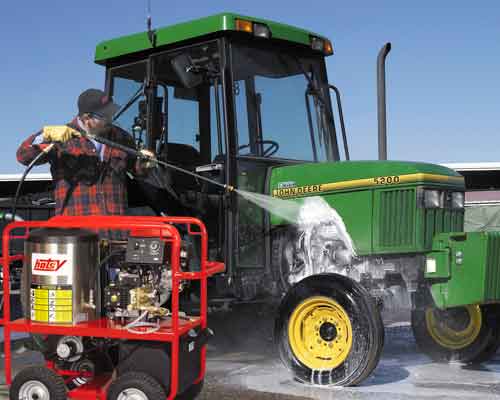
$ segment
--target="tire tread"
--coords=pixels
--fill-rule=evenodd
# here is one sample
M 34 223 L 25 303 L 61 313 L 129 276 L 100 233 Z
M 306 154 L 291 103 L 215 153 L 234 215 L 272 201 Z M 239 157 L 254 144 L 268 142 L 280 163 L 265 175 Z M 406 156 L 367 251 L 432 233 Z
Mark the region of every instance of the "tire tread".
M 51 400 L 66 400 L 67 396 L 67 389 L 65 384 L 63 378 L 51 370 L 44 366 L 30 366 L 21 370 L 15 377 L 12 383 L 9 393 L 9 398 L 12 400 L 19 400 L 19 390 L 23 384 L 30 380 L 37 380 L 44 384 L 49 390 Z
M 163 387 L 159 382 L 150 375 L 142 372 L 137 372 L 131 371 L 125 373 L 112 382 L 108 389 L 107 398 L 109 400 L 116 400 L 122 391 L 128 388 L 136 388 L 142 391 L 147 395 L 149 400 L 166 399 L 167 396 Z

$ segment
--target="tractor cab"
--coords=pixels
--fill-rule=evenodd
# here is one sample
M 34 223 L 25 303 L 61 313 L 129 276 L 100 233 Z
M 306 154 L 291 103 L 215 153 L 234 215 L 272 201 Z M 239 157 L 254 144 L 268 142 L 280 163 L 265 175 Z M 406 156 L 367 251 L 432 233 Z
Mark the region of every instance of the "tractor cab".
M 107 66 L 107 91 L 122 108 L 118 113 L 115 123 L 132 135 L 138 147 L 152 150 L 164 161 L 240 189 L 260 193 L 269 193 L 270 170 L 275 166 L 339 160 L 339 152 L 332 114 L 324 57 L 333 53 L 330 41 L 313 33 L 282 24 L 231 14 L 221 14 L 194 21 L 104 42 L 97 46 L 96 62 Z M 213 257 L 224 259 L 229 270 L 239 267 L 256 268 L 261 276 L 269 257 L 270 248 L 265 227 L 269 223 L 263 210 L 236 196 L 175 170 L 160 169 L 145 182 L 133 182 L 143 190 L 130 189 L 132 201 L 146 201 L 157 213 L 197 215 L 207 224 L 212 241 L 210 248 Z

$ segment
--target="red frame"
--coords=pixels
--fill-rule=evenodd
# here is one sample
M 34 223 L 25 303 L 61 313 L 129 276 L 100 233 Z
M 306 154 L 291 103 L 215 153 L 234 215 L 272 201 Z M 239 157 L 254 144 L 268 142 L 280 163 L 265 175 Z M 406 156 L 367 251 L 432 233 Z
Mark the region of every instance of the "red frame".
M 170 392 L 166 400 L 173 400 L 177 394 L 179 371 L 179 339 L 193 327 L 207 328 L 207 277 L 224 270 L 224 263 L 207 261 L 208 236 L 204 223 L 195 218 L 181 217 L 153 217 L 101 216 L 81 217 L 58 216 L 45 221 L 34 221 L 12 222 L 3 229 L 2 253 L 4 302 L 3 307 L 3 317 L 0 321 L 4 328 L 5 379 L 8 386 L 12 382 L 11 359 L 11 332 L 24 332 L 45 334 L 87 336 L 167 342 L 171 343 L 171 363 Z M 32 322 L 25 319 L 10 321 L 10 303 L 9 266 L 13 261 L 25 259 L 23 254 L 10 255 L 10 241 L 14 239 L 26 239 L 31 228 L 84 228 L 92 230 L 105 229 L 123 230 L 150 229 L 160 230 L 161 239 L 170 244 L 170 256 L 172 273 L 171 318 L 169 322 L 163 322 L 160 331 L 148 334 L 136 334 L 123 329 L 119 324 L 110 322 L 106 318 L 72 325 L 52 325 Z M 188 234 L 201 236 L 201 259 L 199 272 L 183 272 L 180 268 L 180 259 L 181 237 L 175 225 L 187 225 Z M 200 280 L 200 315 L 191 321 L 179 320 L 179 285 L 181 280 Z M 93 399 L 106 400 L 106 392 L 111 380 L 111 376 L 97 376 L 90 382 L 68 392 L 68 397 L 75 399 Z M 200 382 L 205 376 L 206 346 L 203 347 L 200 353 L 200 374 L 194 383 Z M 63 376 L 70 377 L 75 372 L 56 370 L 52 362 L 47 362 L 47 366 Z M 24 229 L 24 234 L 12 235 L 13 229 Z M 199 230 L 193 230 L 192 226 L 197 226 Z

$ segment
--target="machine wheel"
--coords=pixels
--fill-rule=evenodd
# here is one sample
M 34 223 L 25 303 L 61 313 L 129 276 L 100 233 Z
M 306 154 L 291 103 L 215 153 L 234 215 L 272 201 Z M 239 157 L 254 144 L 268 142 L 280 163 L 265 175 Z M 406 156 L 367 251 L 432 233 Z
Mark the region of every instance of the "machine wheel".
M 21 370 L 15 377 L 11 385 L 9 397 L 12 400 L 66 400 L 67 396 L 66 391 L 66 387 L 63 378 L 48 368 L 41 366 L 32 366 Z
M 163 387 L 154 378 L 147 374 L 139 372 L 128 372 L 118 377 L 118 378 L 110 384 L 107 394 L 107 400 L 150 400 L 165 399 L 167 396 Z
M 176 397 L 179 400 L 192 400 L 196 399 L 198 395 L 202 392 L 204 384 L 204 380 L 201 380 L 201 381 L 197 383 L 192 385 L 181 394 Z
M 440 310 L 436 308 L 419 309 L 412 311 L 412 327 L 417 344 L 420 350 L 436 361 L 443 362 L 458 362 L 474 364 L 486 361 L 494 355 L 500 344 L 500 326 L 497 320 L 500 315 L 500 308 L 496 305 L 487 306 L 469 305 L 468 306 L 452 308 L 447 310 Z
M 380 313 L 369 293 L 359 284 L 346 277 L 335 274 L 322 274 L 309 277 L 296 284 L 287 294 L 280 305 L 275 325 L 275 340 L 281 359 L 299 381 L 311 384 L 345 386 L 356 385 L 369 376 L 378 363 L 384 343 L 384 329 Z

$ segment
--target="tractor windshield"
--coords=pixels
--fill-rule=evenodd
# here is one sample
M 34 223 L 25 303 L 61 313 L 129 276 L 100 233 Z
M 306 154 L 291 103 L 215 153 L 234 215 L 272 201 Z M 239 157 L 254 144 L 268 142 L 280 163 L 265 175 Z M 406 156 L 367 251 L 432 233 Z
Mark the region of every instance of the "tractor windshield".
M 145 109 L 144 82 L 146 78 L 147 62 L 137 62 L 113 69 L 112 92 L 114 102 L 122 108 L 116 116 L 114 123 L 135 137 L 138 142 L 143 141 L 141 126 L 145 124 Z
M 208 42 L 203 45 L 157 53 L 148 60 L 120 66 L 111 69 L 112 94 L 114 101 L 123 107 L 114 122 L 133 136 L 138 146 L 146 146 L 171 162 L 191 169 L 199 165 L 211 163 L 214 158 L 225 153 L 225 145 L 220 118 L 222 106 L 222 96 L 219 75 L 219 54 L 216 42 Z M 148 67 L 151 71 L 150 84 L 146 82 Z
M 325 106 L 331 107 L 321 99 L 329 99 L 322 57 L 305 57 L 285 52 L 242 45 L 233 45 L 232 59 L 238 138 L 238 154 L 242 156 L 273 157 L 288 159 L 310 161 L 326 161 L 332 159 L 332 132 Z

